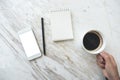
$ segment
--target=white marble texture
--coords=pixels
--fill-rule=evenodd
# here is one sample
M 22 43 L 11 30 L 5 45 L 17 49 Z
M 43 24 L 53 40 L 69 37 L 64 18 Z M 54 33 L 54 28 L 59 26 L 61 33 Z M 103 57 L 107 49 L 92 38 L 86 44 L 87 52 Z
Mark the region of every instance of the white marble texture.
M 96 59 L 95 55 L 92 55 L 87 53 L 82 49 L 80 44 L 81 40 L 81 36 L 84 31 L 91 29 L 95 29 L 101 31 L 104 35 L 106 39 L 107 44 L 105 50 L 109 52 L 114 56 L 118 66 L 120 73 L 120 47 L 119 43 L 120 39 L 120 0 L 0 0 L 0 80 L 104 80 L 104 77 L 96 63 Z M 63 41 L 59 42 L 53 42 L 51 38 L 51 32 L 49 16 L 47 16 L 50 10 L 62 9 L 60 8 L 65 9 L 63 8 L 68 8 L 71 10 L 72 14 L 72 19 L 74 35 L 74 40 Z M 37 40 L 42 52 L 42 43 L 41 28 L 40 17 L 44 17 L 45 19 L 45 29 L 46 41 L 47 55 L 32 61 L 28 61 L 25 55 L 22 45 L 18 36 L 17 32 L 24 28 L 29 27 L 33 27 Z

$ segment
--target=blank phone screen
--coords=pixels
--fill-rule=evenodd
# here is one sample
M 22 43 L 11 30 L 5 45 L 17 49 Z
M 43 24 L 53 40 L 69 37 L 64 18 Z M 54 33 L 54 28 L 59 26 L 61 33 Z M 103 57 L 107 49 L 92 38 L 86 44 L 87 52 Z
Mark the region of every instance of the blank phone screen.
M 40 51 L 37 43 L 34 35 L 32 30 L 27 30 L 29 31 L 19 34 L 20 39 L 26 54 L 26 55 L 28 58 L 34 56 L 35 55 L 39 55 L 35 57 L 41 56 L 41 52 Z

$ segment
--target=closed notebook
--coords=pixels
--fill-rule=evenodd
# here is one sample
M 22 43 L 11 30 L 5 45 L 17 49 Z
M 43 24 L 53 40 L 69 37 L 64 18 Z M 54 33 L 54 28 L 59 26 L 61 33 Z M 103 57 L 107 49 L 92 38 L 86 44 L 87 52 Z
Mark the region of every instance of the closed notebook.
M 72 22 L 71 24 L 72 20 L 71 22 L 71 14 L 69 10 L 65 11 L 57 11 L 51 12 L 50 17 L 51 24 L 52 34 L 52 39 L 53 41 L 57 41 L 64 40 L 73 39 Z

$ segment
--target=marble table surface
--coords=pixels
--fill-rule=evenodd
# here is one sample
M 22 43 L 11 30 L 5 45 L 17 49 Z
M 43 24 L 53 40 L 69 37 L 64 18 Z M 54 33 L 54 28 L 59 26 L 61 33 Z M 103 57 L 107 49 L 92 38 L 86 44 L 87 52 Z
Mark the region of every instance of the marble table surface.
M 96 55 L 92 55 L 85 52 L 82 48 L 80 43 L 81 41 L 81 34 L 87 30 L 88 30 L 92 29 L 101 31 L 104 35 L 104 37 L 106 40 L 106 44 L 105 51 L 106 51 L 113 55 L 117 63 L 120 73 L 120 44 L 119 46 L 120 38 L 120 0 L 0 0 L 0 80 L 105 80 L 100 69 L 97 65 L 96 62 Z M 55 42 L 52 41 L 51 36 L 50 20 L 48 14 L 50 10 L 58 10 L 61 9 L 70 9 L 70 10 L 72 14 L 72 23 L 74 35 L 74 39 L 65 41 Z M 32 61 L 28 61 L 25 55 L 25 53 L 17 33 L 21 30 L 28 27 L 32 27 L 34 31 L 39 45 L 42 53 L 43 52 L 42 45 L 41 25 L 40 20 L 41 16 L 45 18 L 45 28 L 46 48 L 47 54 L 46 56 L 42 55 L 43 56 L 39 58 Z

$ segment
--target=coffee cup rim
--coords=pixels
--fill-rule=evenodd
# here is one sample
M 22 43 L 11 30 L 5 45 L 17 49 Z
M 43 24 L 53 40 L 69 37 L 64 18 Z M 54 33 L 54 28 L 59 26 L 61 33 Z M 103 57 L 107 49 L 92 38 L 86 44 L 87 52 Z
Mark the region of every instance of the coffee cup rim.
M 97 54 L 101 53 L 104 49 L 106 44 L 106 41 L 104 36 L 100 31 L 96 30 L 89 30 L 85 32 L 84 32 L 82 36 L 82 43 L 81 44 L 83 49 L 88 53 L 93 54 Z M 101 37 L 103 42 L 100 48 L 101 49 L 99 49 L 95 51 L 94 50 L 92 51 L 86 49 L 83 44 L 83 39 L 85 35 L 89 32 L 92 32 L 90 31 L 94 31 L 100 34 Z

